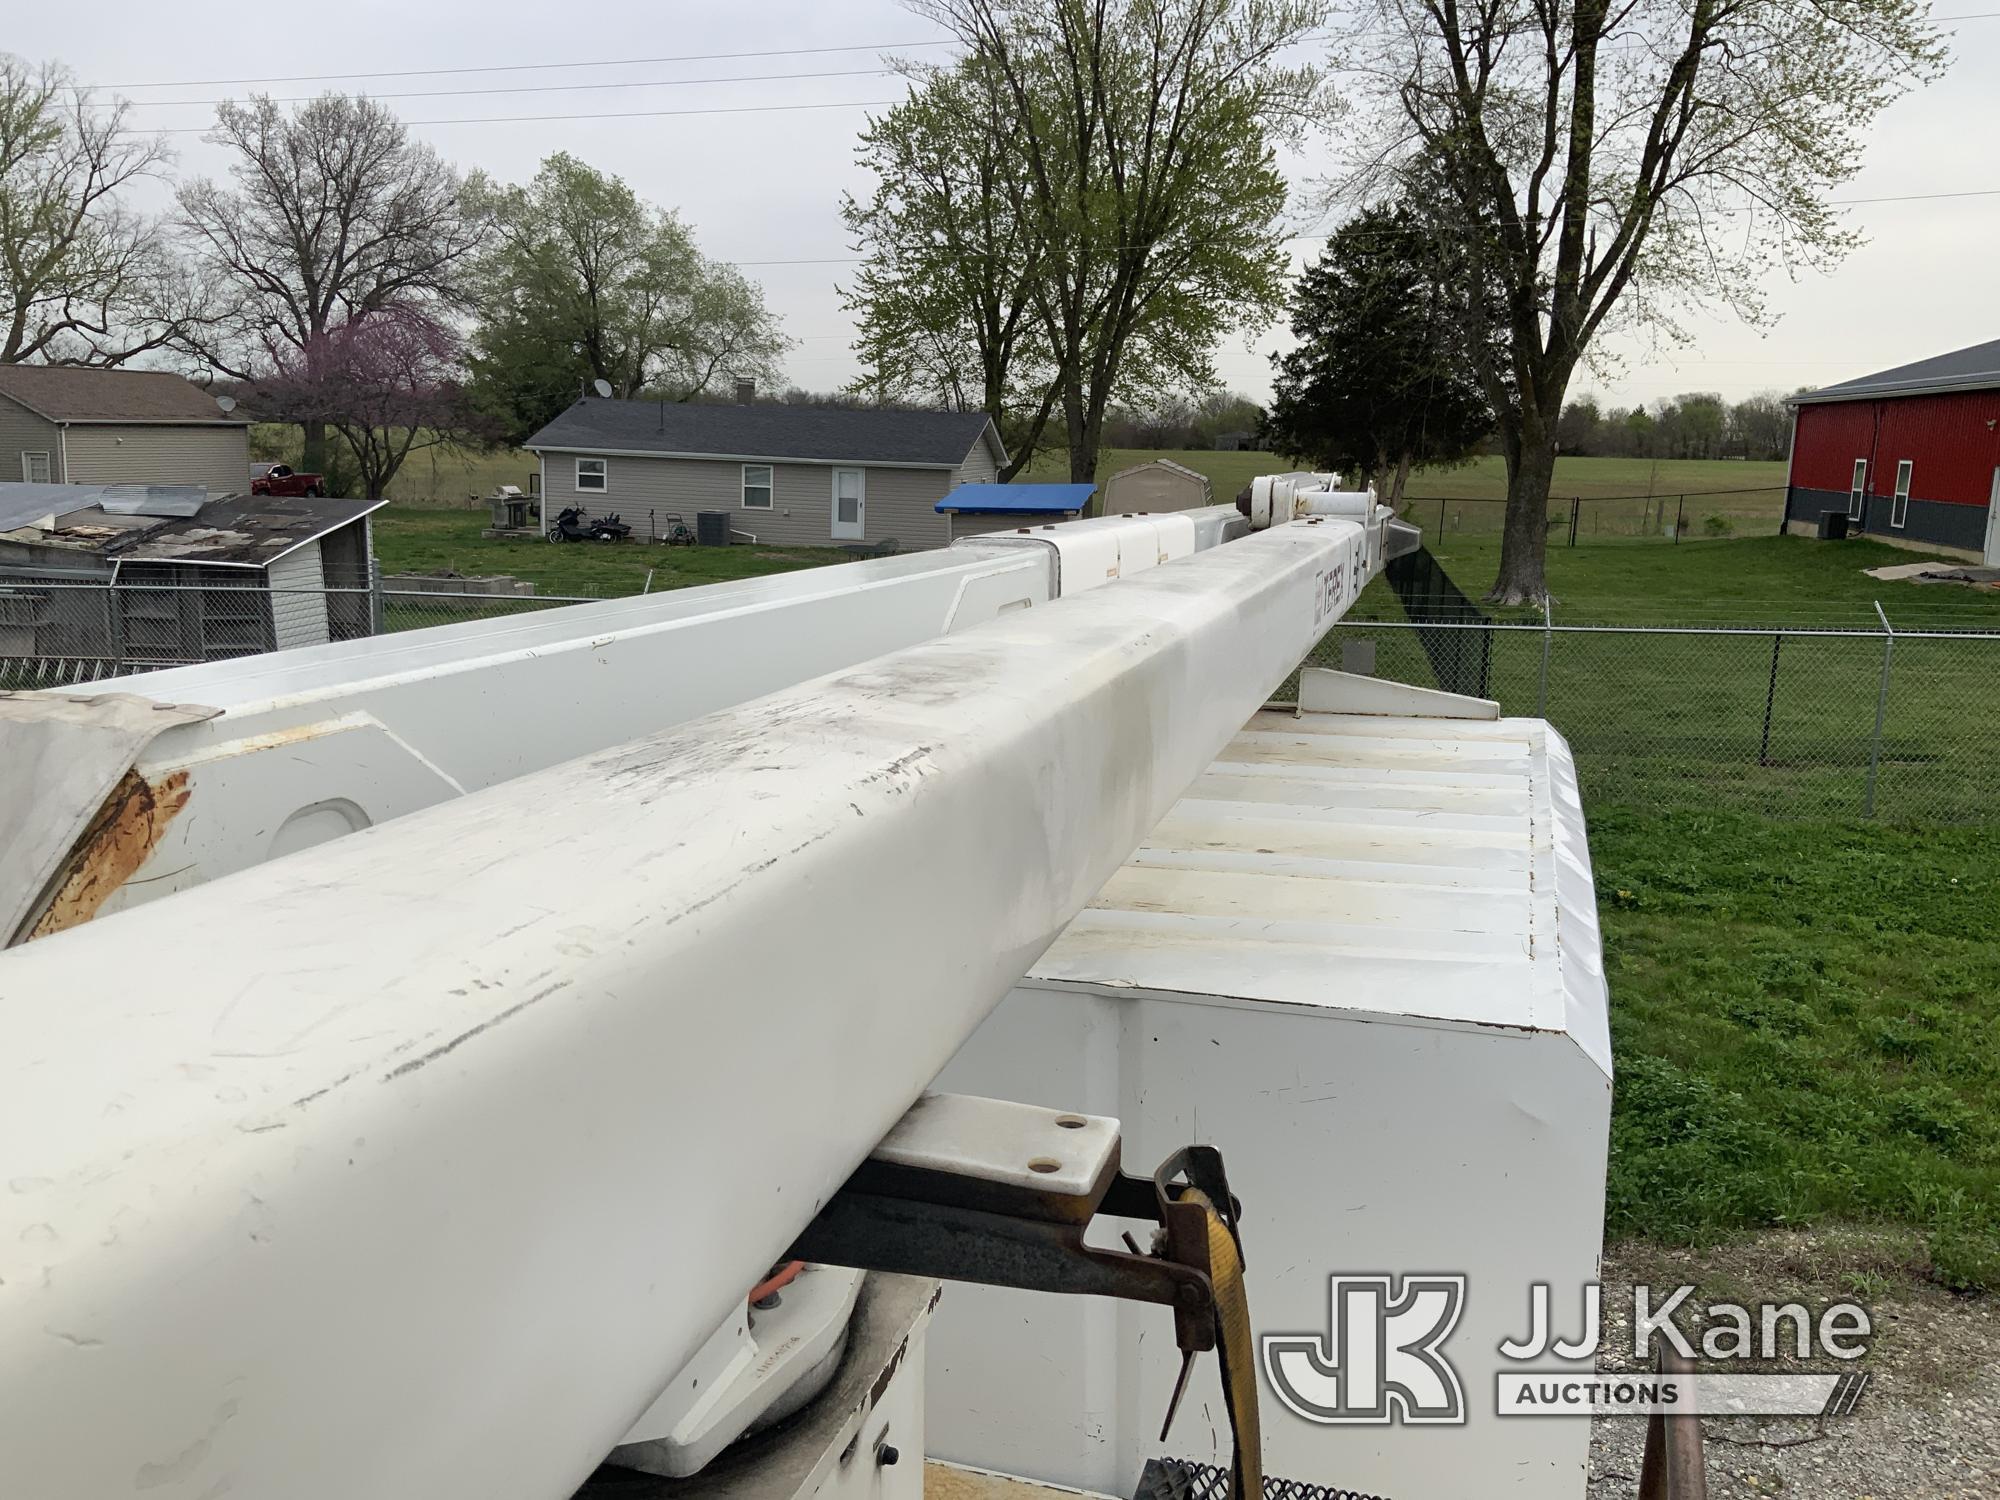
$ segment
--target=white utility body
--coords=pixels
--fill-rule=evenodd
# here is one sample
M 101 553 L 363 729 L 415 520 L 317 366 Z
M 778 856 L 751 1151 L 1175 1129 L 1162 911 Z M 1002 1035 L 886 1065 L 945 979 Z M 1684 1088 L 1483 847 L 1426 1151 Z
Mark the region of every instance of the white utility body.
M 141 1490 L 154 1500 L 233 1494 L 563 1500 L 622 1442 L 711 1442 L 713 1402 L 668 1399 L 681 1377 L 747 1369 L 727 1331 L 757 1281 L 955 1056 L 1085 911 L 1401 543 L 1373 498 L 1297 475 L 1251 524 L 1228 509 L 1028 527 L 934 553 L 151 674 L 68 694 L 0 697 L 0 750 L 37 776 L 0 783 L 0 917 L 19 945 L 0 956 L 10 1026 L 0 1083 L 0 1455 L 10 1494 L 44 1500 Z M 867 1401 L 836 1421 L 846 1457 L 799 1468 L 797 1493 L 915 1494 L 916 1463 L 857 1477 Z M 1156 1355 L 1121 1346 L 1104 1378 L 1151 1399 Z M 918 1370 L 930 1301 L 882 1336 Z M 931 1417 L 984 1400 L 979 1386 L 933 1387 Z M 1243 1172 L 1261 1142 L 1214 1137 Z M 1251 1213 L 1285 1213 L 1261 1178 Z

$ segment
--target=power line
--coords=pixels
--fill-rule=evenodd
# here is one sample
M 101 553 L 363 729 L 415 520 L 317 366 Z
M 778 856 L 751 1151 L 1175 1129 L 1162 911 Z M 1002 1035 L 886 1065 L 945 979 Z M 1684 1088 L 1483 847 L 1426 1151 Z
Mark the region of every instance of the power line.
M 893 69 L 873 68 L 867 69 L 757 75 L 545 85 L 526 85 L 372 94 L 368 98 L 382 100 L 629 89 L 753 82 L 888 76 Z M 234 101 L 223 99 L 177 99 L 169 100 L 125 101 L 132 107 L 211 107 Z M 317 96 L 297 96 L 269 99 L 272 104 L 296 104 L 313 102 Z
M 261 75 L 250 77 L 164 80 L 73 85 L 72 91 L 247 85 L 469 75 L 487 73 L 651 65 L 671 63 L 870 51 L 878 52 L 959 45 L 956 37 L 928 40 L 786 49 L 766 49 L 708 54 L 684 54 L 664 57 L 592 59 L 569 61 L 347 72 L 306 75 Z M 1934 24 L 2000 18 L 2000 11 L 1929 17 Z M 1381 38 L 1400 34 L 1385 31 L 1357 34 Z M 1328 31 L 1319 35 L 1341 39 L 1349 34 Z
M 519 115 L 406 121 L 412 126 L 499 124 L 651 118 L 852 108 L 874 108 L 891 107 L 902 101 L 839 101 L 823 103 L 773 105 L 547 115 Z M 151 130 L 127 127 L 122 134 L 200 134 L 212 130 L 212 125 Z
M 1959 199 L 2000 195 L 2000 188 L 1831 200 L 1827 206 L 1850 206 L 1917 201 Z M 859 264 L 868 258 L 861 256 L 828 257 L 729 262 L 740 267 L 768 267 L 810 265 Z M 1285 236 L 1283 242 L 1320 242 L 1334 237 L 1333 233 L 1311 233 Z M 1746 210 L 1719 210 L 1719 212 L 1741 212 Z
M 759 49 L 750 51 L 643 58 L 617 58 L 403 70 L 299 75 L 267 75 L 244 78 L 223 78 L 75 85 L 75 92 L 124 89 L 314 82 L 357 79 L 449 76 L 512 71 L 532 71 L 644 65 L 865 51 L 890 51 L 912 48 L 956 45 L 956 39 L 946 39 L 788 49 Z

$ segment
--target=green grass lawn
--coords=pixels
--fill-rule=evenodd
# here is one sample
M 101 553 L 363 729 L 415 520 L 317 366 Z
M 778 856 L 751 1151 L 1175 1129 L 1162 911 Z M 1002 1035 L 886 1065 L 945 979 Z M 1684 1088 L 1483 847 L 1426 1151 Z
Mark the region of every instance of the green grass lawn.
M 1714 540 L 1592 540 L 1583 535 L 1574 549 L 1552 536 L 1547 556 L 1547 575 L 1558 623 L 1625 624 L 1765 623 L 1808 620 L 1821 625 L 1877 629 L 1874 601 L 1880 600 L 1893 623 L 1989 628 L 2000 626 L 2000 593 L 1871 578 L 1864 569 L 1921 561 L 1925 555 L 1862 539 L 1834 543 L 1774 535 Z M 1425 544 L 1461 588 L 1477 601 L 1498 574 L 1499 535 L 1454 533 L 1437 540 L 1420 509 L 1412 519 L 1425 527 Z M 1539 610 L 1503 611 L 1508 617 L 1540 620 Z
M 1625 803 L 1593 810 L 1591 840 L 1604 933 L 1617 1070 L 1606 1235 L 1698 1244 L 1741 1230 L 1857 1221 L 1909 1225 L 1926 1240 L 1930 1272 L 1954 1288 L 2000 1287 L 2000 987 L 2000 947 L 1991 934 L 2000 888 L 1993 872 L 1990 830 L 1969 827 L 1902 830 L 1852 822 L 1775 822 L 1745 812 L 1673 811 Z
M 1606 1234 L 1696 1245 L 1757 1228 L 1862 1222 L 1908 1227 L 1926 1247 L 1915 1268 L 1957 1288 L 2000 1287 L 2000 947 L 1992 933 L 2000 886 L 1992 872 L 1993 820 L 2000 819 L 2000 758 L 1992 754 L 1993 683 L 2000 678 L 2000 642 L 1906 639 L 1895 650 L 1874 820 L 1860 817 L 1882 658 L 1882 641 L 1792 633 L 1780 647 L 1773 691 L 1773 636 L 1552 636 L 1545 712 L 1575 751 L 1590 824 L 1618 1062 Z M 2000 628 L 2000 599 L 1966 590 L 1870 580 L 1859 570 L 1912 556 L 1877 544 L 1771 537 L 1695 544 L 1609 543 L 1550 552 L 1558 621 L 1663 622 L 1786 618 L 1868 628 L 1875 598 L 1904 623 Z M 1494 634 L 1490 691 L 1509 713 L 1533 714 L 1542 700 L 1541 631 Z M 1379 675 L 1430 685 L 1437 678 L 1412 631 L 1369 631 L 1363 622 L 1335 634 L 1375 640 Z M 1497 564 L 1497 539 L 1454 535 L 1436 553 L 1458 584 L 1476 597 Z M 1398 620 L 1401 608 L 1379 579 L 1359 601 L 1358 616 Z
M 650 571 L 652 591 L 730 580 L 852 560 L 837 548 L 673 547 L 640 544 L 550 543 L 540 539 L 490 540 L 479 535 L 490 519 L 486 510 L 421 509 L 392 504 L 374 516 L 375 549 L 384 573 L 451 571 L 468 575 L 509 574 L 535 583 L 541 594 L 619 596 L 641 592 Z

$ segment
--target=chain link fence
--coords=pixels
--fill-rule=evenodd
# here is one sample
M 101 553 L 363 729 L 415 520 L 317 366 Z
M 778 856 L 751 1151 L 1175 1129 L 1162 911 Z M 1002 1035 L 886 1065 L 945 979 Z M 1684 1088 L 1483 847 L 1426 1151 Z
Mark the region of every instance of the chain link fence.
M 2000 675 L 2000 632 L 1896 628 L 1884 617 L 1877 628 L 1521 624 L 1486 620 L 1442 575 L 1404 580 L 1409 621 L 1344 621 L 1319 644 L 1308 663 L 1499 700 L 1505 713 L 1547 717 L 1569 738 L 1587 796 L 1600 805 L 1734 805 L 1775 817 L 1868 816 L 1902 822 L 1990 820 L 2000 816 L 2000 756 L 1993 752 L 1991 697 Z M 384 586 L 379 581 L 315 590 L 54 582 L 0 583 L 0 691 L 77 686 L 164 667 L 435 626 L 508 618 L 593 601 L 588 596 L 469 592 Z
M 84 685 L 151 670 L 443 625 L 499 619 L 596 600 L 592 596 L 470 592 L 441 580 L 435 588 L 387 587 L 379 579 L 310 589 L 268 588 L 246 576 L 242 585 L 208 579 L 196 585 L 43 579 L 0 581 L 0 691 L 23 691 Z
M 1648 539 L 1673 543 L 1779 533 L 1783 530 L 1786 490 L 1782 484 L 1732 489 L 1603 496 L 1549 495 L 1545 520 L 1550 545 L 1573 547 L 1599 541 Z M 1506 502 L 1503 496 L 1406 498 L 1401 507 L 1404 517 L 1424 529 L 1428 546 L 1454 535 L 1498 535 L 1504 526 Z
M 1596 805 L 1738 807 L 1776 818 L 1862 816 L 1907 823 L 1984 821 L 2000 817 L 2000 758 L 1993 749 L 1993 684 L 2000 679 L 2000 631 L 1897 629 L 1885 618 L 1878 629 L 1538 625 L 1481 621 L 1343 622 L 1319 644 L 1308 663 L 1337 669 L 1367 666 L 1384 679 L 1493 697 L 1507 714 L 1547 717 L 1575 752 L 1585 797 Z

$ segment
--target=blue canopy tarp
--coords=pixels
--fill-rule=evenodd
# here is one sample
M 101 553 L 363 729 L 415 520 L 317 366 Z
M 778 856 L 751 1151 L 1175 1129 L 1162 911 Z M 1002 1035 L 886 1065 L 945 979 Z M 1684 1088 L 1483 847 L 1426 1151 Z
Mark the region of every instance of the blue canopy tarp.
M 1090 483 L 1031 483 L 1015 484 L 980 483 L 957 486 L 933 507 L 939 513 L 982 514 L 1015 514 L 1048 516 L 1077 515 L 1084 509 L 1097 486 Z

